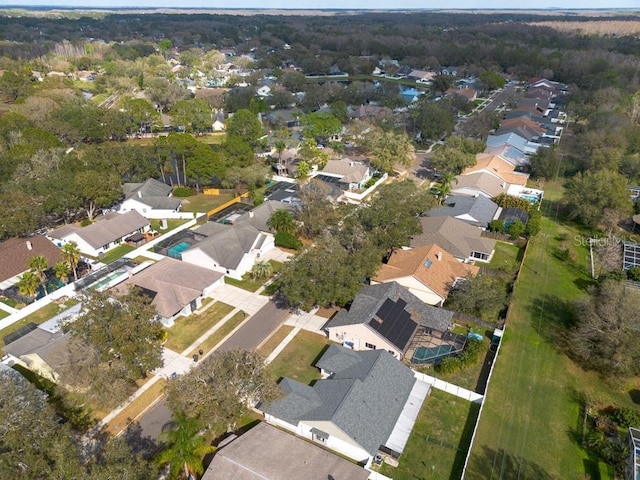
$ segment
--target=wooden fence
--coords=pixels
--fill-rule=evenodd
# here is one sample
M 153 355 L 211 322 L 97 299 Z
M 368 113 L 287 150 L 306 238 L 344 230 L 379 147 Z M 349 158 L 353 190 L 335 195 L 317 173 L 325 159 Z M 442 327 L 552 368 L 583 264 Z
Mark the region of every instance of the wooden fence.
M 247 192 L 242 194 L 223 204 L 207 212 L 207 216 L 210 217 L 215 214 L 234 204 L 239 203 L 245 198 L 249 198 L 249 193 Z

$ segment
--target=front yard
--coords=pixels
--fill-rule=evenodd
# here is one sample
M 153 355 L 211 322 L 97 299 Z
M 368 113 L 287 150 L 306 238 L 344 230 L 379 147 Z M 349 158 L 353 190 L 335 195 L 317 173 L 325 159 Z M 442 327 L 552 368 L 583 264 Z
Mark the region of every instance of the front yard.
M 191 314 L 190 316 L 181 318 L 177 320 L 174 326 L 167 330 L 168 334 L 168 338 L 165 347 L 176 352 L 181 353 L 207 331 L 233 310 L 232 306 L 220 302 L 216 302 L 201 314 Z
M 255 292 L 267 281 L 275 276 L 281 268 L 283 264 L 273 260 L 268 261 L 272 267 L 271 275 L 267 278 L 257 279 L 253 279 L 251 272 L 249 272 L 243 275 L 242 280 L 238 280 L 228 276 L 225 276 L 225 283 L 231 285 L 241 288 L 250 292 Z

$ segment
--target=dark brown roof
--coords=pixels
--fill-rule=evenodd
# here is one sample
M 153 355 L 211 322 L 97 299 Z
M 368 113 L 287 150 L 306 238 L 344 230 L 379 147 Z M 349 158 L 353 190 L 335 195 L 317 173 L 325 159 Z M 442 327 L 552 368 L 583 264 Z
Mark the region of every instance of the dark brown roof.
M 0 281 L 4 281 L 30 269 L 28 263 L 33 257 L 41 255 L 47 259 L 48 266 L 52 268 L 55 263 L 62 261 L 62 257 L 59 249 L 49 240 L 45 237 L 40 235 L 26 238 L 12 238 L 0 243 Z

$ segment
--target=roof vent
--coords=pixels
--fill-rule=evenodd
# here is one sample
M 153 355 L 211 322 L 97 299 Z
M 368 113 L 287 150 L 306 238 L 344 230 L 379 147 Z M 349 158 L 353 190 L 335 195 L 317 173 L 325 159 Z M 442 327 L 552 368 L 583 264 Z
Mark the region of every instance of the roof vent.
M 437 260 L 440 261 L 442 260 L 442 254 L 443 256 L 442 252 L 438 252 L 436 255 Z
M 28 240 L 26 242 L 26 246 L 28 250 L 33 250 L 32 242 Z

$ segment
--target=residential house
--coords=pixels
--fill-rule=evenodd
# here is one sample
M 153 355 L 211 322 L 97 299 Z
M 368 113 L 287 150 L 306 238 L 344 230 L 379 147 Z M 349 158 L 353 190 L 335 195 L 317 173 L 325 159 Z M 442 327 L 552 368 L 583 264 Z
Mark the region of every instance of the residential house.
M 460 176 L 470 175 L 476 173 L 487 173 L 494 176 L 506 184 L 507 190 L 509 185 L 516 185 L 525 186 L 529 178 L 529 174 L 515 171 L 515 166 L 500 156 L 483 153 L 476 154 L 476 164 L 465 169 Z
M 458 67 L 454 66 L 449 66 L 447 67 L 443 67 L 441 68 L 439 73 L 442 75 L 451 76 L 458 76 L 458 73 L 462 70 Z
M 76 225 L 65 225 L 47 233 L 47 237 L 59 246 L 66 243 L 75 242 L 82 253 L 94 257 L 99 257 L 109 250 L 125 242 L 128 237 L 136 233 L 143 233 L 149 230 L 150 222 L 137 211 L 133 210 L 123 214 L 111 213 L 96 218 L 94 223 L 85 227 L 80 227 Z
M 132 211 L 136 211 L 145 218 L 150 219 L 170 218 L 175 216 L 180 210 L 182 203 L 180 199 L 172 197 L 172 187 L 152 178 L 151 178 L 142 183 L 124 183 L 123 188 L 124 199 L 117 212 L 122 214 Z
M 335 178 L 343 190 L 352 190 L 363 189 L 365 184 L 373 177 L 374 169 L 369 165 L 368 160 L 355 160 L 348 158 L 330 159 L 321 171 L 322 175 Z
M 172 327 L 178 317 L 190 315 L 200 307 L 203 299 L 217 287 L 224 282 L 222 273 L 171 258 L 166 257 L 161 260 L 132 275 L 126 280 L 115 287 L 116 291 L 123 293 L 134 287 L 138 287 L 143 295 L 148 296 L 151 300 L 151 304 L 155 306 L 164 327 Z
M 272 91 L 271 87 L 267 85 L 263 85 L 256 90 L 256 94 L 260 97 L 262 98 L 266 98 L 272 95 Z
M 428 84 L 432 82 L 433 79 L 436 75 L 436 73 L 431 71 L 413 70 L 406 76 L 410 79 L 414 80 L 418 83 Z
M 437 244 L 429 244 L 411 249 L 394 251 L 386 263 L 381 266 L 376 274 L 371 280 L 371 284 L 393 282 L 397 282 L 421 300 L 430 305 L 442 306 L 450 291 L 458 280 L 477 275 L 479 267 L 461 262 Z
M 393 116 L 393 110 L 385 106 L 367 104 L 356 107 L 351 106 L 347 108 L 347 116 L 352 119 L 369 120 L 376 120 L 382 118 L 389 118 Z
M 483 195 L 478 194 L 474 196 L 454 195 L 447 196 L 442 206 L 434 208 L 428 212 L 427 216 L 432 217 L 436 217 L 445 216 L 457 218 L 470 224 L 476 226 L 486 229 L 491 221 L 496 217 L 499 206 Z
M 498 145 L 494 147 L 486 147 L 484 153 L 500 156 L 516 167 L 521 167 L 529 164 L 530 160 L 528 156 L 522 151 L 512 146 L 505 144 L 501 145 Z
M 60 250 L 47 238 L 41 235 L 35 235 L 27 238 L 10 238 L 4 241 L 0 242 L 0 290 L 4 290 L 17 282 L 21 274 L 29 270 L 29 263 L 32 258 L 36 256 L 43 256 L 47 261 L 47 266 L 51 268 L 57 263 L 63 260 Z
M 474 101 L 477 97 L 477 90 L 472 88 L 466 87 L 464 88 L 450 88 L 444 93 L 448 96 L 456 95 L 460 95 L 468 101 Z
M 350 461 L 336 455 L 323 448 L 264 422 L 260 422 L 249 430 L 239 436 L 231 435 L 220 443 L 209 466 L 202 476 L 202 480 L 289 480 L 298 478 L 308 480 L 366 480 L 371 473 Z
M 482 237 L 482 230 L 456 218 L 448 217 L 419 217 L 422 228 L 422 233 L 412 238 L 409 246 L 416 248 L 425 245 L 436 244 L 442 247 L 459 261 L 468 263 L 476 261 L 485 262 L 490 262 L 494 254 L 496 241 L 492 239 Z
M 456 176 L 451 187 L 451 194 L 455 195 L 472 196 L 479 195 L 491 199 L 503 193 L 507 193 L 508 189 L 504 181 L 492 174 L 484 172 L 469 173 L 471 174 Z
M 358 462 L 368 463 L 382 450 L 401 455 L 430 386 L 415 377 L 412 371 L 385 350 L 356 351 L 332 344 L 316 363 L 325 378 L 309 386 L 286 377 L 279 383 L 286 396 L 264 407 L 265 420 L 269 423 L 286 429 Z
M 515 133 L 507 133 L 500 135 L 488 135 L 486 142 L 487 147 L 491 148 L 504 145 L 508 145 L 516 148 L 526 154 L 530 154 L 535 153 L 540 146 L 539 144 L 532 142 Z
M 390 282 L 363 286 L 355 297 L 349 308 L 343 308 L 330 320 L 323 327 L 330 339 L 354 350 L 386 350 L 398 359 L 402 360 L 419 328 L 426 329 L 431 333 L 435 330 L 441 333 L 451 331 L 453 312 L 426 304 L 407 289 L 396 282 Z

